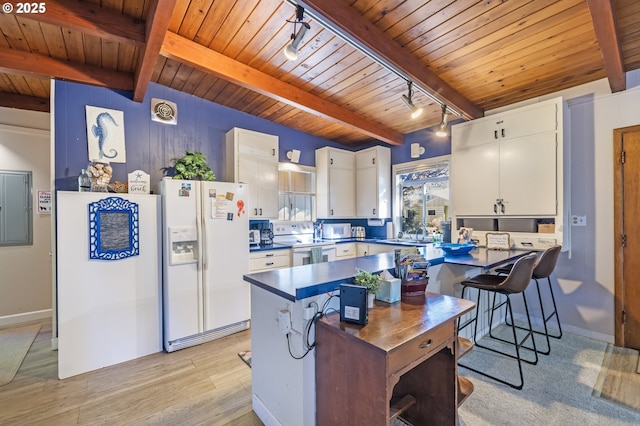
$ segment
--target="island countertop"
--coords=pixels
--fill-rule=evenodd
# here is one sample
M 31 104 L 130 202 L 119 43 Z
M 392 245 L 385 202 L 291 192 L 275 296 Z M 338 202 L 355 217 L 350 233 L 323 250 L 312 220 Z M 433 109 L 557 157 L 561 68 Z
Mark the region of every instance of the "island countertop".
M 394 252 L 392 252 L 323 263 L 299 266 L 244 275 L 244 280 L 291 301 L 295 301 L 314 296 L 337 289 L 341 283 L 347 282 L 356 275 L 359 268 L 373 273 L 395 268 Z M 444 256 L 442 251 L 430 245 L 424 248 L 425 258 L 432 265 L 444 263 Z

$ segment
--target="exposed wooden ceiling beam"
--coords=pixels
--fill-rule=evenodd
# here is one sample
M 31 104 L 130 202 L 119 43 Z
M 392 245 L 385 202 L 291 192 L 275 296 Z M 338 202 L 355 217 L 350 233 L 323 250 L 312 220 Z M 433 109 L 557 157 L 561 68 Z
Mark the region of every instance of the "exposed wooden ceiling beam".
M 30 19 L 79 31 L 91 35 L 113 41 L 141 46 L 145 41 L 145 23 L 141 20 L 105 9 L 98 6 L 83 2 L 70 0 L 51 0 L 46 3 L 46 13 L 24 15 Z
M 378 140 L 395 145 L 403 145 L 403 134 L 381 124 L 367 119 L 351 111 L 340 107 L 330 102 L 312 95 L 305 91 L 239 62 L 172 32 L 167 32 L 161 51 L 163 56 L 189 65 L 200 70 L 293 106 L 315 115 L 322 117 L 350 128 L 364 133 Z
M 96 66 L 55 59 L 50 57 L 9 48 L 0 47 L 0 72 L 30 76 L 60 79 L 120 90 L 133 90 L 133 74 L 104 69 Z
M 11 108 L 45 112 L 50 112 L 50 100 L 47 98 L 42 98 L 11 93 L 0 93 L 0 107 L 4 107 Z
M 483 116 L 483 110 L 466 98 L 438 76 L 432 72 L 417 58 L 409 53 L 400 45 L 377 28 L 362 16 L 358 11 L 342 0 L 297 0 L 297 2 L 317 14 L 324 20 L 339 28 L 341 32 L 357 43 L 365 47 L 386 62 L 391 64 L 407 78 L 415 84 L 424 88 L 445 103 L 460 112 L 465 118 L 470 119 L 478 118 Z
M 613 0 L 587 0 L 600 50 L 606 72 L 612 92 L 617 92 L 626 90 L 626 83 L 624 66 L 621 49 L 619 41 L 616 23 L 615 8 Z
M 139 102 L 143 100 L 145 94 L 158 58 L 164 37 L 167 32 L 171 17 L 176 4 L 177 0 L 154 0 L 149 8 L 146 23 L 146 44 L 143 48 L 135 71 L 133 100 Z

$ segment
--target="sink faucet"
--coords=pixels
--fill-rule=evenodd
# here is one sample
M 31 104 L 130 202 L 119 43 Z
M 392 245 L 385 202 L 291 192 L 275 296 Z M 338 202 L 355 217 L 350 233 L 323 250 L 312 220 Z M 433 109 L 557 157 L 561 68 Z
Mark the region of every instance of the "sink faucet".
M 422 240 L 425 240 L 426 238 L 426 233 L 427 229 L 426 222 L 424 222 L 418 225 L 418 230 L 422 229 Z M 417 240 L 417 236 L 416 234 L 416 238 Z

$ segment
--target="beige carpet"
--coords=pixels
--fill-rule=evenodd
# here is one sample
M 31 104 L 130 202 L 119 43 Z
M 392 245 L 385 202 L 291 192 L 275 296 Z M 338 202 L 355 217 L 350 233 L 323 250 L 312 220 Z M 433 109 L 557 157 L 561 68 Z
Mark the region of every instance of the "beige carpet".
M 638 411 L 640 411 L 640 374 L 638 374 L 638 364 L 640 356 L 637 350 L 618 347 L 608 344 L 603 360 L 603 364 L 594 388 L 593 395 Z
M 0 329 L 0 387 L 11 382 L 22 363 L 24 358 L 32 344 L 40 329 L 41 325 L 31 325 L 23 327 Z

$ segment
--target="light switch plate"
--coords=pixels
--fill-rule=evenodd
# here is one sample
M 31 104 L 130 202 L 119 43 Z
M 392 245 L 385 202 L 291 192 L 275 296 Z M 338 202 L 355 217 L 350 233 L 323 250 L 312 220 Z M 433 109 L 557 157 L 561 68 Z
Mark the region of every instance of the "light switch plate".
M 571 219 L 571 225 L 574 226 L 586 226 L 586 216 L 584 215 L 580 216 L 576 215 L 573 215 Z

